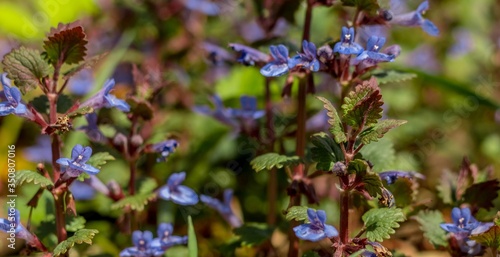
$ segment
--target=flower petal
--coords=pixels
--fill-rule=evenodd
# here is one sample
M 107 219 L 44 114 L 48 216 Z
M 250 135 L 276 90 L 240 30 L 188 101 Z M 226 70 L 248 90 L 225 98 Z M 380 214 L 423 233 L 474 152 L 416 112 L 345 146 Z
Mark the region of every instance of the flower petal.
M 264 76 L 269 77 L 277 77 L 282 75 L 288 72 L 289 69 L 288 64 L 289 63 L 282 63 L 270 62 L 260 69 L 260 73 Z
M 327 237 L 323 231 L 314 230 L 311 225 L 312 224 L 303 224 L 293 228 L 294 231 L 297 237 L 303 240 L 306 240 L 315 242 L 325 238 Z
M 187 186 L 179 185 L 176 189 L 175 191 L 172 191 L 170 197 L 173 202 L 180 205 L 192 205 L 197 204 L 199 200 L 197 195 L 195 191 L 188 187 Z

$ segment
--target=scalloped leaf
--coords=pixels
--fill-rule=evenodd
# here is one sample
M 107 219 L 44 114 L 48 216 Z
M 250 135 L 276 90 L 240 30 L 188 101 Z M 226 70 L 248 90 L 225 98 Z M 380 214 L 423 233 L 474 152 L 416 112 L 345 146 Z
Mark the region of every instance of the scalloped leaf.
M 86 46 L 87 42 L 83 27 L 78 25 L 76 23 L 64 24 L 60 23 L 57 28 L 52 28 L 48 37 L 43 46 L 45 51 L 44 54 L 50 62 L 55 66 L 62 63 L 71 64 L 77 63 L 84 60 L 86 53 Z
M 198 255 L 198 249 L 196 235 L 195 230 L 193 225 L 191 216 L 188 216 L 188 243 L 189 257 L 197 257 Z
M 138 193 L 141 194 L 151 193 L 158 185 L 157 181 L 154 179 L 149 177 L 147 178 L 141 182 L 139 188 Z
M 4 71 L 9 75 L 7 77 L 13 81 L 23 94 L 35 88 L 39 85 L 41 85 L 41 80 L 49 75 L 50 69 L 49 65 L 43 60 L 39 51 L 34 49 L 27 48 L 22 46 L 22 47 L 13 50 L 4 56 L 2 63 Z
M 361 133 L 360 132 L 361 143 L 365 144 L 369 144 L 371 142 L 376 142 L 381 138 L 389 131 L 394 128 L 398 127 L 408 122 L 404 120 L 385 119 L 387 120 L 382 120 L 380 121 L 376 124 L 366 129 Z
M 347 140 L 347 138 L 343 130 L 341 120 L 335 108 L 330 101 L 325 98 L 321 97 L 317 97 L 318 99 L 324 103 L 324 107 L 327 111 L 327 115 L 329 118 L 328 122 L 330 125 L 330 131 L 334 137 L 335 141 L 340 144 L 340 143 L 348 141 Z
M 298 156 L 288 156 L 282 155 L 275 153 L 268 153 L 255 157 L 250 163 L 253 169 L 257 172 L 264 170 L 270 170 L 274 168 L 281 168 L 285 166 L 293 166 L 297 165 L 302 162 Z
M 413 218 L 420 224 L 420 228 L 424 233 L 424 235 L 435 248 L 437 248 L 440 246 L 446 247 L 448 245 L 446 233 L 443 229 L 440 229 L 440 224 L 445 222 L 442 213 L 436 210 L 422 210 Z
M 258 245 L 269 239 L 273 233 L 274 229 L 270 228 L 268 224 L 262 223 L 249 223 L 233 230 L 236 235 L 240 236 L 241 244 L 243 246 L 251 246 Z
M 19 186 L 25 183 L 31 183 L 40 185 L 42 187 L 53 186 L 53 182 L 49 179 L 45 177 L 37 172 L 32 171 L 28 170 L 21 170 L 16 172 L 16 185 Z
M 370 196 L 375 197 L 378 195 L 382 195 L 382 192 L 383 184 L 378 174 L 372 173 L 368 173 L 364 175 L 363 175 L 361 179 L 361 181 L 362 185 L 361 190 L 365 190 Z
M 94 229 L 81 229 L 76 232 L 73 236 L 68 238 L 67 240 L 63 241 L 57 245 L 55 249 L 54 248 L 53 256 L 56 257 L 66 253 L 67 252 L 76 244 L 80 244 L 85 243 L 90 245 L 92 244 L 92 240 L 97 233 L 99 233 L 99 231 Z
M 401 209 L 397 208 L 382 208 L 378 209 L 372 209 L 365 213 L 362 218 L 365 224 L 367 238 L 371 241 L 377 241 L 381 242 L 385 239 L 389 239 L 391 234 L 395 233 L 394 228 L 400 227 L 399 222 L 403 222 L 406 218 Z
M 382 71 L 377 71 L 371 74 L 376 77 L 379 84 L 384 84 L 397 82 L 401 82 L 413 79 L 417 77 L 417 74 L 413 73 L 396 70 L 380 70 Z
M 156 196 L 156 194 L 154 193 L 148 193 L 144 194 L 138 194 L 126 197 L 117 202 L 112 204 L 111 207 L 113 209 L 119 209 L 130 208 L 131 210 L 142 211 L 149 201 L 153 200 Z
M 115 159 L 112 155 L 107 152 L 101 152 L 93 154 L 87 162 L 87 164 L 91 165 L 99 169 L 109 161 L 115 160 Z
M 293 206 L 288 209 L 285 218 L 286 216 L 286 220 L 290 221 L 292 220 L 301 221 L 306 220 L 308 219 L 307 210 L 310 208 L 306 206 Z
M 66 221 L 66 230 L 70 232 L 75 232 L 77 231 L 85 228 L 85 225 L 86 221 L 84 217 L 80 216 L 67 216 Z
M 355 90 L 350 92 L 349 95 L 344 98 L 344 103 L 341 107 L 343 110 L 343 121 L 355 128 L 368 127 L 376 123 L 382 116 L 382 107 L 383 103 L 379 88 L 376 80 L 373 76 L 370 80 L 362 82 L 364 83 L 357 86 Z
M 477 208 L 483 208 L 488 210 L 494 206 L 493 202 L 498 196 L 498 192 L 500 189 L 500 184 L 498 180 L 494 179 L 480 183 L 474 184 L 466 189 L 462 197 L 462 202 L 469 203 L 472 207 Z
M 341 149 L 339 145 L 327 134 L 323 132 L 315 134 L 311 137 L 311 141 L 314 146 L 311 150 L 312 159 L 317 162 L 316 167 L 317 170 L 329 171 L 333 169 L 335 162 L 343 160 L 343 154 Z

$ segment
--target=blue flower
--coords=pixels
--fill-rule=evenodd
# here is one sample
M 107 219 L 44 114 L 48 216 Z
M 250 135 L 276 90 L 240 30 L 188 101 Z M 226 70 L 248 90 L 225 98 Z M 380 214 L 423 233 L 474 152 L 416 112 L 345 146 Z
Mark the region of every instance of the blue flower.
M 274 46 L 270 46 L 270 52 L 273 59 L 272 61 L 267 63 L 264 67 L 261 68 L 260 72 L 263 76 L 270 77 L 275 77 L 283 75 L 289 71 L 288 62 L 288 49 L 284 45 L 280 45 L 276 46 L 272 45 Z
M 381 49 L 385 43 L 386 39 L 383 37 L 371 36 L 368 41 L 366 50 L 362 52 L 353 60 L 353 64 L 356 65 L 363 62 L 367 65 L 375 65 L 380 62 L 392 62 L 396 56 L 383 53 L 379 53 Z
M 261 110 L 257 110 L 257 98 L 255 97 L 245 96 L 241 96 L 240 99 L 241 109 L 229 109 L 229 114 L 231 118 L 249 119 L 252 120 L 260 118 L 264 116 L 265 115 L 265 111 Z
M 159 162 L 166 161 L 167 157 L 171 155 L 176 149 L 179 145 L 177 141 L 173 139 L 169 139 L 152 145 L 152 151 L 153 151 L 160 154 L 161 156 L 157 158 L 157 162 Z
M 98 118 L 96 113 L 95 112 L 85 115 L 85 117 L 88 125 L 79 127 L 78 130 L 82 130 L 83 131 L 88 135 L 89 139 L 95 142 L 105 142 L 106 138 L 103 134 L 98 127 L 97 122 Z
M 219 212 L 230 225 L 234 228 L 240 227 L 242 225 L 242 221 L 236 216 L 232 210 L 231 206 L 231 202 L 233 195 L 233 190 L 227 188 L 224 192 L 223 202 L 215 198 L 205 195 L 200 196 L 201 201 L 213 209 Z
M 72 150 L 71 159 L 65 158 L 61 158 L 56 161 L 63 167 L 63 171 L 67 176 L 72 177 L 78 177 L 81 173 L 85 172 L 90 175 L 96 175 L 100 170 L 86 163 L 90 158 L 92 154 L 92 150 L 89 146 L 85 147 L 77 143 Z
M 106 81 L 104 87 L 95 95 L 89 99 L 84 102 L 80 107 L 91 107 L 96 110 L 104 107 L 111 108 L 115 107 L 122 111 L 126 112 L 130 111 L 130 106 L 123 100 L 117 98 L 109 92 L 114 88 L 115 84 L 114 78 Z
M 295 67 L 300 67 L 306 69 L 308 69 L 315 72 L 319 70 L 320 66 L 320 63 L 317 58 L 317 49 L 314 43 L 304 40 L 303 43 L 303 53 L 299 53 L 295 56 L 289 59 L 288 64 L 289 69 L 291 69 Z
M 429 2 L 424 0 L 418 7 L 416 11 L 411 12 L 394 16 L 390 23 L 392 23 L 404 26 L 419 26 L 427 33 L 432 36 L 439 36 L 439 29 L 430 21 L 426 19 L 422 16 L 429 8 Z
M 11 233 L 15 234 L 17 238 L 21 238 L 27 241 L 28 244 L 32 245 L 36 240 L 34 236 L 20 223 L 20 215 L 19 211 L 15 208 L 14 212 L 9 211 L 8 218 L 6 219 L 0 219 L 0 231 L 2 231 L 9 234 Z
M 7 73 L 3 73 L 1 76 L 1 81 L 3 88 L 3 94 L 6 100 L 5 102 L 0 102 L 0 116 L 4 116 L 12 114 L 30 119 L 34 119 L 33 115 L 28 109 L 26 105 L 22 103 L 21 98 L 21 94 L 18 88 L 11 86 L 11 81 L 7 77 Z
M 478 221 L 472 216 L 469 208 L 462 208 L 460 209 L 456 207 L 452 209 L 452 219 L 453 223 L 444 223 L 440 225 L 442 229 L 448 232 L 452 233 L 456 235 L 458 239 L 464 239 L 473 233 L 476 234 L 483 232 L 493 225 L 493 223 L 483 223 Z
M 148 231 L 142 232 L 137 230 L 132 233 L 132 241 L 135 246 L 124 249 L 120 254 L 121 257 L 129 256 L 138 257 L 149 257 L 160 256 L 164 254 L 164 251 L 160 248 L 155 247 L 151 245 L 153 240 L 153 236 L 152 232 Z
M 411 179 L 415 178 L 424 179 L 426 177 L 419 173 L 411 171 L 410 172 L 398 171 L 384 171 L 386 172 L 382 172 L 378 173 L 378 174 L 380 178 L 386 180 L 388 184 L 393 184 L 397 179 L 398 178 L 407 178 Z
M 355 37 L 355 33 L 354 28 L 352 28 L 342 27 L 341 37 L 340 41 L 335 44 L 334 49 L 333 51 L 341 54 L 350 55 L 354 54 L 356 55 L 360 54 L 363 50 L 363 48 L 358 44 L 354 42 Z
M 252 66 L 256 64 L 254 63 L 265 63 L 269 61 L 269 55 L 268 55 L 253 48 L 243 45 L 235 43 L 228 44 L 232 49 L 240 54 L 237 60 L 239 62 L 245 65 L 249 65 Z
M 163 250 L 166 250 L 171 247 L 176 245 L 187 244 L 188 238 L 187 236 L 176 236 L 172 235 L 173 231 L 173 227 L 172 224 L 168 223 L 162 223 L 158 226 L 158 230 L 157 232 L 158 236 L 159 237 L 152 240 L 151 245 L 153 247 L 159 248 Z
M 165 200 L 170 200 L 175 203 L 181 205 L 192 205 L 197 204 L 199 200 L 197 194 L 190 188 L 179 184 L 181 184 L 185 179 L 186 175 L 184 171 L 179 173 L 173 173 L 169 178 L 166 185 L 160 188 L 158 192 L 159 197 Z
M 311 223 L 303 224 L 293 228 L 294 231 L 297 237 L 301 239 L 315 242 L 321 240 L 325 238 L 330 238 L 338 236 L 338 232 L 333 226 L 325 224 L 326 218 L 326 213 L 322 210 L 315 211 L 315 210 L 309 208 L 307 211 L 309 222 Z

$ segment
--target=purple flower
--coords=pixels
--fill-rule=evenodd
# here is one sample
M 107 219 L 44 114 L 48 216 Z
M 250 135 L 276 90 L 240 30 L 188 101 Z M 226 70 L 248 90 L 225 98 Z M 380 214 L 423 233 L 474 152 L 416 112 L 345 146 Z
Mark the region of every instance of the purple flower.
M 3 88 L 3 94 L 6 100 L 5 102 L 0 102 L 0 116 L 4 116 L 12 114 L 32 120 L 34 119 L 34 115 L 29 111 L 26 105 L 22 102 L 21 97 L 21 93 L 17 87 L 11 86 L 11 81 L 7 77 L 7 73 L 3 73 L 1 76 L 1 81 Z
M 333 226 L 325 224 L 326 218 L 326 213 L 322 210 L 315 211 L 315 210 L 308 208 L 307 212 L 310 223 L 303 224 L 293 228 L 294 231 L 297 237 L 301 239 L 315 242 L 321 240 L 325 238 L 330 238 L 338 236 L 338 232 Z
M 363 52 L 363 48 L 358 44 L 354 42 L 355 37 L 355 33 L 354 28 L 352 28 L 342 27 L 341 37 L 340 41 L 335 44 L 334 49 L 333 51 L 342 54 L 349 55 L 353 54 L 357 55 Z
M 163 250 L 166 250 L 171 247 L 176 245 L 187 244 L 188 238 L 187 236 L 176 236 L 172 235 L 173 231 L 173 228 L 172 224 L 168 223 L 162 223 L 158 226 L 158 230 L 157 232 L 158 236 L 159 237 L 152 240 L 151 245 L 153 247 L 159 248 Z
M 289 71 L 288 62 L 288 49 L 284 45 L 280 45 L 276 46 L 272 45 L 274 46 L 270 46 L 270 52 L 273 59 L 272 61 L 268 62 L 265 66 L 261 68 L 260 72 L 263 76 L 270 77 L 277 77 L 283 75 Z
M 233 189 L 226 189 L 224 192 L 223 203 L 219 200 L 206 195 L 201 195 L 200 197 L 201 201 L 213 209 L 219 212 L 230 225 L 234 228 L 240 227 L 242 225 L 242 221 L 236 216 L 232 210 L 231 206 L 231 202 L 233 195 Z
M 89 139 L 95 142 L 105 142 L 106 138 L 103 134 L 98 127 L 97 122 L 98 118 L 96 113 L 95 112 L 85 115 L 85 117 L 88 125 L 79 127 L 78 130 L 82 130 L 83 131 L 88 135 Z
M 16 209 L 13 211 L 15 212 L 9 211 L 7 219 L 0 219 L 0 231 L 10 234 L 10 233 L 14 233 L 15 234 L 17 238 L 21 238 L 27 241 L 28 244 L 32 244 L 36 241 L 35 240 L 34 236 L 20 223 L 20 215 L 19 211 Z
M 415 178 L 424 179 L 426 177 L 419 173 L 411 171 L 410 172 L 398 171 L 384 171 L 386 172 L 382 172 L 378 173 L 379 177 L 386 180 L 388 184 L 393 184 L 397 179 L 398 178 L 407 178 L 411 179 Z
M 293 57 L 288 60 L 288 65 L 289 69 L 291 69 L 295 67 L 300 67 L 306 69 L 308 69 L 315 72 L 319 70 L 320 66 L 320 63 L 317 58 L 317 49 L 314 43 L 304 40 L 303 43 L 303 53 L 297 53 L 299 54 Z
M 245 96 L 241 96 L 240 99 L 241 109 L 229 109 L 229 113 L 230 117 L 234 118 L 247 119 L 253 120 L 256 119 L 263 117 L 265 115 L 265 111 L 261 110 L 257 110 L 257 98 L 255 97 Z
M 161 156 L 157 158 L 157 162 L 159 162 L 166 161 L 167 157 L 171 155 L 176 149 L 179 145 L 177 141 L 173 139 L 169 139 L 171 140 L 166 140 L 156 144 L 152 145 L 152 150 L 155 152 L 160 154 Z
M 429 2 L 424 0 L 418 7 L 416 11 L 411 12 L 394 16 L 390 23 L 406 26 L 419 26 L 427 33 L 432 36 L 439 36 L 439 29 L 430 21 L 426 19 L 422 16 L 429 8 Z
M 84 147 L 80 144 L 76 144 L 72 150 L 71 159 L 65 158 L 61 158 L 57 160 L 57 163 L 61 165 L 66 175 L 70 177 L 78 177 L 81 173 L 85 172 L 90 175 L 96 175 L 100 170 L 86 163 L 89 160 L 93 150 L 89 147 Z
M 245 65 L 253 66 L 256 63 L 264 63 L 268 62 L 270 58 L 269 57 L 268 55 L 253 48 L 243 45 L 235 43 L 228 44 L 232 49 L 240 54 L 237 60 L 239 62 Z
M 148 231 L 142 232 L 137 230 L 132 233 L 132 241 L 135 246 L 124 249 L 120 254 L 120 257 L 130 256 L 137 257 L 149 257 L 160 256 L 164 254 L 164 251 L 160 248 L 155 247 L 151 245 L 153 240 L 153 236 L 152 232 Z
M 379 53 L 381 49 L 385 43 L 386 39 L 383 37 L 371 36 L 367 43 L 367 48 L 356 57 L 353 61 L 354 66 L 355 65 L 359 64 L 363 61 L 364 65 L 371 66 L 375 65 L 380 62 L 392 62 L 396 56 L 383 53 Z
M 80 107 L 92 107 L 94 110 L 99 109 L 104 107 L 111 108 L 115 107 L 122 111 L 126 112 L 130 111 L 130 106 L 123 100 L 117 98 L 109 92 L 114 88 L 115 84 L 114 78 L 106 81 L 104 87 L 95 95 L 89 99 L 84 102 Z
M 181 184 L 185 179 L 186 175 L 184 171 L 179 173 L 173 173 L 169 178 L 166 185 L 160 188 L 158 192 L 159 197 L 165 200 L 170 200 L 175 203 L 181 205 L 193 205 L 197 204 L 199 200 L 197 194 L 190 188 L 179 184 Z

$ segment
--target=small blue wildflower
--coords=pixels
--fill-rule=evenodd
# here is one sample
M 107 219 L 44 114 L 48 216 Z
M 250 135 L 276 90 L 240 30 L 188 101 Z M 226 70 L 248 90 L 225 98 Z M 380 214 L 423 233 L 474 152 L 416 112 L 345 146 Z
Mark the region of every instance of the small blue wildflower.
M 158 238 L 153 239 L 150 246 L 154 247 L 159 248 L 163 250 L 166 250 L 171 247 L 177 245 L 187 244 L 188 238 L 187 236 L 176 236 L 172 235 L 173 231 L 173 227 L 172 224 L 168 223 L 162 223 L 158 226 L 157 235 L 158 233 Z
M 150 244 L 153 240 L 153 236 L 152 232 L 148 231 L 141 232 L 137 230 L 132 233 L 132 241 L 135 246 L 124 249 L 120 254 L 120 257 L 126 257 L 130 256 L 137 257 L 149 257 L 160 256 L 164 254 L 164 251 L 160 248 L 154 247 Z
M 61 158 L 57 160 L 57 163 L 61 165 L 66 175 L 70 177 L 78 177 L 81 173 L 85 172 L 90 175 L 96 175 L 100 170 L 86 163 L 90 158 L 92 154 L 92 150 L 89 146 L 85 147 L 77 143 L 72 150 L 71 159 L 65 158 Z
M 232 49 L 240 54 L 237 60 L 239 62 L 245 65 L 254 66 L 256 62 L 257 63 L 265 63 L 269 61 L 269 55 L 266 54 L 260 51 L 250 47 L 243 45 L 235 43 L 228 44 Z
M 453 233 L 459 239 L 464 239 L 473 233 L 476 234 L 479 232 L 483 232 L 490 228 L 494 223 L 483 223 L 478 221 L 472 216 L 469 208 L 462 208 L 460 209 L 456 207 L 452 209 L 452 219 L 453 223 L 444 223 L 440 225 L 442 229 L 450 233 Z
M 384 171 L 386 172 L 382 172 L 378 173 L 379 177 L 382 179 L 386 180 L 388 184 L 393 184 L 397 179 L 398 178 L 407 178 L 411 179 L 415 178 L 424 179 L 426 177 L 419 173 L 411 171 L 410 172 L 400 171 Z
M 166 185 L 160 188 L 158 192 L 159 197 L 165 200 L 170 200 L 175 203 L 181 205 L 193 205 L 197 204 L 199 200 L 197 194 L 190 188 L 186 186 L 180 185 L 186 178 L 186 172 L 180 172 L 178 173 L 173 173 L 169 178 Z
M 152 145 L 152 151 L 153 151 L 160 154 L 161 156 L 157 158 L 157 162 L 159 162 L 166 161 L 167 157 L 171 155 L 176 149 L 179 145 L 177 141 L 173 139 L 169 139 Z
M 95 142 L 105 142 L 106 138 L 100 130 L 97 124 L 98 118 L 97 114 L 95 112 L 85 115 L 86 121 L 87 119 L 87 124 L 86 126 L 82 126 L 76 129 L 83 131 L 88 135 L 89 139 Z
M 89 99 L 82 103 L 80 107 L 91 107 L 95 110 L 105 107 L 107 108 L 111 108 L 115 107 L 122 111 L 126 112 L 130 111 L 130 106 L 123 100 L 117 98 L 109 92 L 114 88 L 115 84 L 114 78 L 106 81 L 104 87 L 95 95 Z
M 309 208 L 307 212 L 310 223 L 303 224 L 293 228 L 294 231 L 297 237 L 301 239 L 315 242 L 321 240 L 325 238 L 330 238 L 338 236 L 338 232 L 333 226 L 325 224 L 326 219 L 326 215 L 325 211 L 321 210 L 316 211 Z
M 267 63 L 264 67 L 261 68 L 260 72 L 263 76 L 270 77 L 277 77 L 283 75 L 289 71 L 288 62 L 288 49 L 284 45 L 280 45 L 276 46 L 272 45 L 274 46 L 270 46 L 270 52 L 273 59 L 272 61 Z
M 392 23 L 404 26 L 419 26 L 427 33 L 432 36 L 439 36 L 439 29 L 430 21 L 422 17 L 429 8 L 429 2 L 424 0 L 418 7 L 416 11 L 411 12 L 394 16 L 390 23 Z
M 265 115 L 265 111 L 261 110 L 257 110 L 257 98 L 255 97 L 245 96 L 241 96 L 240 99 L 241 109 L 229 109 L 229 114 L 231 118 L 249 119 L 254 120 L 262 117 Z
M 288 61 L 288 65 L 289 69 L 291 69 L 295 67 L 299 67 L 310 70 L 314 72 L 318 71 L 320 67 L 320 63 L 318 59 L 317 58 L 317 49 L 314 43 L 304 40 L 303 43 L 303 53 L 299 53 L 295 56 L 289 59 Z
M 201 195 L 200 198 L 201 201 L 213 209 L 219 212 L 228 223 L 234 228 L 241 227 L 242 223 L 241 219 L 236 216 L 232 210 L 231 205 L 233 194 L 233 189 L 226 189 L 224 192 L 223 202 L 215 198 L 205 195 Z
M 364 62 L 369 65 L 374 65 L 380 62 L 392 62 L 396 56 L 383 53 L 379 53 L 381 49 L 385 43 L 386 39 L 383 37 L 371 36 L 368 41 L 366 50 L 362 52 L 353 60 L 353 64 L 356 65 L 362 62 Z
M 335 44 L 333 52 L 339 53 L 341 54 L 350 55 L 354 54 L 356 55 L 360 54 L 363 50 L 363 48 L 358 44 L 354 42 L 355 37 L 355 33 L 354 28 L 352 28 L 342 27 L 341 37 L 340 41 Z
M 10 234 L 10 233 L 14 233 L 15 234 L 17 238 L 21 238 L 27 241 L 27 243 L 32 245 L 35 241 L 35 240 L 34 236 L 21 224 L 20 214 L 19 212 L 16 208 L 14 212 L 9 212 L 8 217 L 7 219 L 0 219 L 0 231 Z
M 17 87 L 11 86 L 11 81 L 7 77 L 7 73 L 3 73 L 1 76 L 1 81 L 3 88 L 3 94 L 6 100 L 5 102 L 0 102 L 0 116 L 4 116 L 12 114 L 30 119 L 34 119 L 34 115 L 29 111 L 26 105 L 22 103 L 21 97 L 21 93 Z

